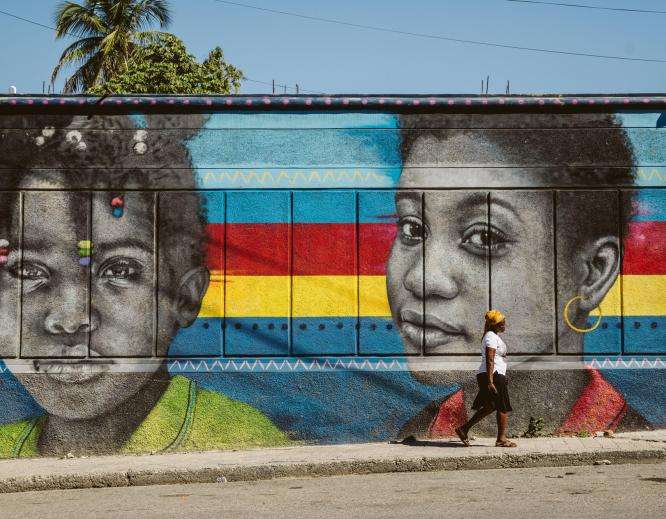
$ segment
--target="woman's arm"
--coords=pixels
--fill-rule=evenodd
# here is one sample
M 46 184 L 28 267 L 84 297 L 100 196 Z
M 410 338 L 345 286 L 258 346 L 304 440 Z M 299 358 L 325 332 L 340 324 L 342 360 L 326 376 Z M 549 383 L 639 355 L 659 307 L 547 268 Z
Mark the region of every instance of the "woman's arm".
M 492 392 L 496 394 L 497 390 L 494 384 L 493 378 L 494 370 L 494 361 L 496 350 L 493 348 L 486 346 L 485 350 L 486 358 L 486 372 L 488 379 L 488 389 Z

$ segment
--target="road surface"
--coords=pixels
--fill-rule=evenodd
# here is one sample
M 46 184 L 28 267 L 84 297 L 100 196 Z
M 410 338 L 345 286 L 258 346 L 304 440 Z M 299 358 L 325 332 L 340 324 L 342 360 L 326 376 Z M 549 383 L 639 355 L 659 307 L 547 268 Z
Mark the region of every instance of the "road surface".
M 211 517 L 252 519 L 266 517 L 299 518 L 359 517 L 363 518 L 410 517 L 455 518 L 490 517 L 494 519 L 527 517 L 606 519 L 632 517 L 666 517 L 666 463 L 660 464 L 614 465 L 552 468 L 478 470 L 343 476 L 308 479 L 282 479 L 269 481 L 71 490 L 0 494 L 0 517 L 21 517 L 60 518 L 70 517 L 123 518 L 143 517 L 166 518 L 185 517 L 189 519 Z

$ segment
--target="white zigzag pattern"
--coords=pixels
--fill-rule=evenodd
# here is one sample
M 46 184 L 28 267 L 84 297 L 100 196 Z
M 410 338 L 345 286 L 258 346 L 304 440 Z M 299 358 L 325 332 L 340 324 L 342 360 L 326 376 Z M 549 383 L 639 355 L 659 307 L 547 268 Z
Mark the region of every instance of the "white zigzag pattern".
M 626 369 L 639 369 L 643 368 L 652 369 L 662 369 L 666 368 L 666 363 L 660 357 L 653 360 L 643 358 L 640 362 L 635 358 L 631 358 L 627 360 L 620 358 L 611 359 L 607 358 L 601 361 L 594 359 L 587 363 L 590 368 L 597 369 L 615 369 L 619 368 Z
M 380 371 L 407 370 L 406 360 L 400 359 L 331 359 L 325 358 L 323 359 L 301 359 L 267 360 L 255 359 L 250 361 L 246 360 L 229 359 L 201 360 L 197 361 L 189 360 L 173 360 L 169 365 L 169 370 L 176 372 L 223 372 L 230 371 L 235 372 L 300 371 L 332 371 L 343 370 Z
M 656 169 L 647 170 L 647 168 L 639 168 L 637 176 L 640 183 L 654 183 L 661 184 L 666 183 L 666 173 L 663 172 Z
M 332 359 L 301 359 L 263 360 L 259 359 L 247 360 L 228 359 L 174 360 L 169 363 L 169 370 L 175 372 L 241 372 L 328 371 L 350 370 L 363 371 L 400 371 L 408 369 L 406 360 L 393 358 L 381 359 L 369 359 L 336 359 L 333 363 Z M 643 358 L 630 358 L 626 359 L 616 358 L 595 359 L 585 362 L 588 367 L 594 369 L 666 369 L 666 362 L 660 358 L 651 359 Z M 9 368 L 5 365 L 0 365 L 0 374 L 8 372 Z
M 408 370 L 407 361 L 403 359 L 380 359 L 372 358 L 334 359 L 326 358 L 322 359 L 303 359 L 263 360 L 259 359 L 247 360 L 229 359 L 201 360 L 197 361 L 189 360 L 173 360 L 169 366 L 170 371 L 179 372 L 242 372 L 325 371 L 353 370 L 360 371 L 383 371 Z M 595 369 L 666 369 L 666 362 L 660 358 L 651 359 L 643 358 L 606 358 L 601 360 L 595 358 L 585 363 L 589 367 Z
M 282 185 L 287 184 L 292 185 L 318 183 L 328 183 L 332 184 L 351 183 L 359 181 L 373 185 L 386 184 L 387 177 L 372 171 L 364 172 L 357 170 L 351 172 L 346 170 L 336 171 L 325 171 L 323 174 L 315 170 L 308 172 L 299 171 L 289 172 L 285 171 L 275 172 L 270 171 L 258 172 L 253 171 L 219 172 L 209 171 L 201 176 L 205 187 L 214 187 L 230 185 L 244 185 L 259 184 Z

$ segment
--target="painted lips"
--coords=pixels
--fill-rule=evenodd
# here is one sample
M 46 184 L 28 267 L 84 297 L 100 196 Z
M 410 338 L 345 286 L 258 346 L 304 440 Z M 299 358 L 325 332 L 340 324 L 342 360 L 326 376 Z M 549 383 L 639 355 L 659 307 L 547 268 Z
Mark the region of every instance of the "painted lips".
M 71 358 L 45 359 L 44 358 L 34 360 L 33 364 L 36 371 L 44 374 L 60 382 L 67 383 L 80 383 L 87 382 L 96 378 L 109 371 L 113 361 L 109 359 Z M 86 351 L 87 347 L 79 348 L 78 345 L 75 349 Z M 92 351 L 89 353 L 94 356 L 98 354 Z
M 409 342 L 419 350 L 422 339 L 427 353 L 429 349 L 448 344 L 454 341 L 465 339 L 465 332 L 460 328 L 445 322 L 431 314 L 424 314 L 411 310 L 402 310 L 400 313 L 400 330 Z

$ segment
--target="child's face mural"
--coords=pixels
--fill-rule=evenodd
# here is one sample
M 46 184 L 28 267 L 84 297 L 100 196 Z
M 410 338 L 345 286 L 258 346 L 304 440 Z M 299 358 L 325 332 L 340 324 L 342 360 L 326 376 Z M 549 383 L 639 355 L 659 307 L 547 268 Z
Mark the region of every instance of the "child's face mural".
M 544 300 L 544 286 L 552 282 L 548 272 L 539 268 L 548 264 L 545 254 L 552 249 L 551 211 L 543 211 L 521 192 L 495 192 L 489 197 L 485 192 L 451 191 L 399 191 L 396 197 L 399 220 L 398 235 L 394 243 L 388 265 L 388 289 L 392 313 L 410 350 L 420 352 L 422 340 L 425 354 L 476 353 L 483 328 L 482 317 L 489 305 L 489 286 L 492 286 L 492 306 L 497 306 L 511 316 L 514 330 L 540 335 L 530 337 L 530 343 L 544 348 L 552 343 L 552 334 L 547 326 L 538 327 L 543 316 L 552 317 L 552 301 Z M 401 179 L 401 188 L 419 185 L 418 179 L 409 174 Z M 533 276 L 520 276 L 527 265 L 534 265 Z M 516 285 L 517 271 L 522 282 Z M 421 322 L 421 307 L 424 317 Z
M 511 328 L 505 333 L 514 353 L 525 354 L 555 353 L 555 300 L 554 199 L 552 191 L 503 189 L 492 190 L 436 189 L 442 186 L 494 186 L 499 173 L 506 185 L 524 185 L 531 177 L 535 186 L 544 181 L 532 172 L 513 168 L 503 168 L 501 174 L 492 168 L 453 168 L 405 167 L 401 175 L 396 200 L 398 231 L 387 266 L 387 287 L 392 315 L 400 330 L 407 351 L 428 354 L 477 354 L 483 330 L 483 314 L 490 307 L 498 308 L 511 318 Z M 617 236 L 610 236 L 602 240 L 589 236 L 591 247 L 582 247 L 575 259 L 557 274 L 559 289 L 565 294 L 589 293 L 588 313 L 603 297 L 618 275 L 619 255 L 609 255 L 599 276 L 574 276 L 575 265 L 602 264 L 599 251 L 610 242 L 617 243 Z M 491 150 L 495 161 L 511 163 L 495 145 L 477 137 L 445 140 L 418 139 L 406 160 L 407 164 L 429 154 L 464 161 L 468 155 L 471 164 L 477 150 Z M 565 228 L 557 241 L 568 245 L 569 236 L 575 229 Z
M 24 230 L 22 263 L 16 253 L 9 258 L 8 271 L 22 281 L 22 356 L 33 357 L 34 374 L 16 373 L 24 386 L 49 413 L 72 419 L 85 419 L 106 413 L 136 393 L 164 365 L 159 362 L 142 363 L 141 369 L 134 371 L 126 361 L 121 369 L 114 369 L 123 358 L 165 355 L 171 338 L 178 326 L 189 324 L 191 304 L 183 305 L 167 295 L 173 293 L 178 297 L 179 290 L 159 291 L 155 302 L 156 271 L 153 194 L 124 193 L 122 214 L 111 203 L 120 194 L 104 192 L 87 193 L 27 191 L 24 197 Z M 169 278 L 172 269 L 160 268 L 160 280 L 163 286 L 178 286 L 179 280 Z M 35 180 L 26 182 L 23 188 L 40 187 Z M 160 323 L 156 338 L 155 320 L 158 314 Z

